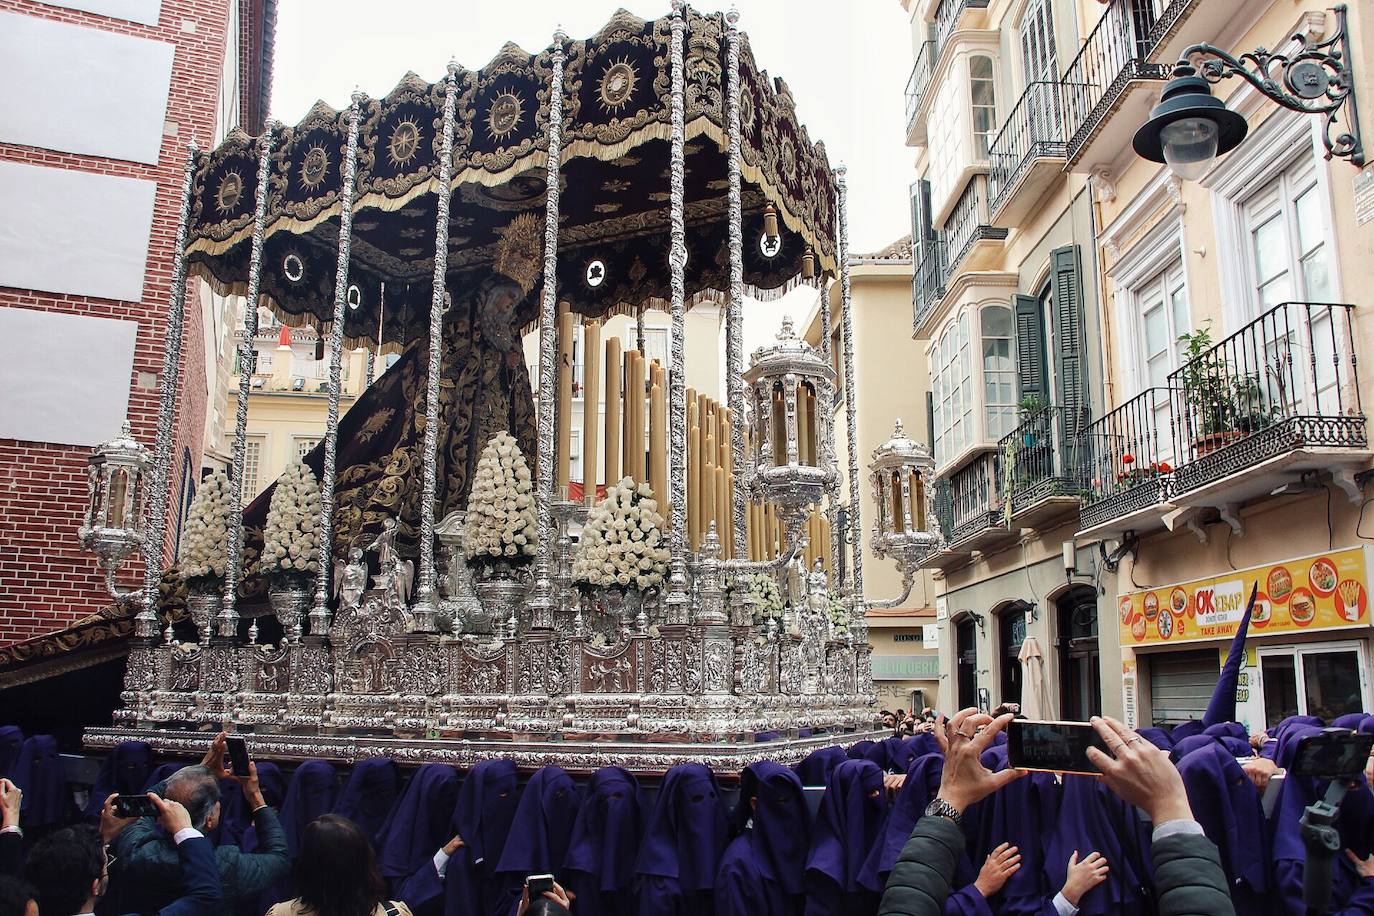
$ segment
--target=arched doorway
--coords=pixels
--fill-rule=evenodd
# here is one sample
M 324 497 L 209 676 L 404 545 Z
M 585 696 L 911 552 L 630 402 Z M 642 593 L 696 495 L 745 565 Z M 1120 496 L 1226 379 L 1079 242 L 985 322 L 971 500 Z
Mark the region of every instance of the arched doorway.
M 1000 668 L 1000 703 L 1020 703 L 1022 698 L 1023 677 L 1019 654 L 1027 634 L 1026 615 L 1030 608 L 1026 602 L 1018 600 L 1006 605 L 997 612 L 998 622 L 998 661 Z
M 1067 720 L 1085 721 L 1092 716 L 1101 714 L 1101 678 L 1099 646 L 1097 592 L 1090 586 L 1076 586 L 1056 599 L 1062 716 Z
M 966 615 L 956 622 L 955 658 L 957 699 L 956 710 L 977 706 L 977 684 L 976 680 L 977 658 L 975 619 L 970 615 Z

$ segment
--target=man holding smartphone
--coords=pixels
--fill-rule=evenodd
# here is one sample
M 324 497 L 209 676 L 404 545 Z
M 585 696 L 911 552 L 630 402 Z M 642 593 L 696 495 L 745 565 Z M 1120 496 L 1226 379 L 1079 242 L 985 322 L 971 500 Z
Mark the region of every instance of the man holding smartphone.
M 217 734 L 200 764 L 178 770 L 168 780 L 149 789 L 153 794 L 179 802 L 187 808 L 194 828 L 207 833 L 217 827 L 220 817 L 220 779 L 231 778 L 240 784 L 246 804 L 251 811 L 259 845 L 249 854 L 234 846 L 220 846 L 214 851 L 223 888 L 221 912 L 230 913 L 246 905 L 255 905 L 260 894 L 289 875 L 291 864 L 285 836 L 275 811 L 267 805 L 259 786 L 255 764 L 247 760 L 247 775 L 237 775 L 226 765 L 227 733 Z M 118 912 L 155 912 L 175 899 L 181 871 L 174 840 L 151 818 L 143 817 L 126 825 L 110 843 L 110 851 L 118 860 L 112 876 L 113 889 L 118 896 Z

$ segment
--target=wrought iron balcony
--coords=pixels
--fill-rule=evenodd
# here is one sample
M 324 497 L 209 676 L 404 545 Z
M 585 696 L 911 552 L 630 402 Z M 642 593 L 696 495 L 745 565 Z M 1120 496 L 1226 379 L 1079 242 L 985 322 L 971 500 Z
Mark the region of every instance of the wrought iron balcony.
M 914 268 L 912 294 L 913 300 L 913 333 L 918 336 L 924 322 L 933 312 L 935 307 L 944 295 L 948 264 L 946 240 L 941 233 L 936 233 L 931 237 L 921 241 L 913 248 Z
M 1039 81 L 1029 84 L 989 147 L 991 166 L 989 177 L 990 208 L 994 223 L 1004 226 L 1015 224 L 1036 201 L 1048 182 L 1061 172 L 1065 153 L 1063 105 L 1059 83 Z M 1015 208 L 1008 206 L 1019 193 L 1021 205 Z
M 1148 35 L 1151 47 L 1151 60 L 1171 66 L 1186 47 L 1200 41 L 1214 42 L 1232 23 L 1249 21 L 1270 6 L 1270 0 L 1231 0 L 1225 3 L 1216 3 L 1211 0 L 1149 0 L 1156 11 Z
M 1039 527 L 1051 517 L 1076 511 L 1083 486 L 1083 436 L 1087 425 L 1085 411 L 1049 406 L 1022 415 L 1021 423 L 998 443 L 998 488 L 1005 499 L 1011 499 L 1011 523 L 1017 527 Z
M 951 274 L 978 249 L 979 243 L 987 241 L 999 242 L 1008 236 L 1008 229 L 991 226 L 990 222 L 987 193 L 987 175 L 975 174 L 968 182 L 945 222 L 944 229 L 949 255 L 947 274 Z
M 981 546 L 983 536 L 989 532 L 1006 533 L 1008 526 L 1005 518 L 997 471 L 998 465 L 996 453 L 987 452 L 950 475 L 953 529 L 950 540 L 952 544 L 975 549 Z
M 1275 307 L 1234 334 L 1197 354 L 1169 377 L 1169 386 L 1179 391 L 1174 418 L 1174 436 L 1180 455 L 1174 478 L 1175 500 L 1213 488 L 1234 475 L 1264 467 L 1274 470 L 1326 470 L 1368 449 L 1366 423 L 1361 404 L 1354 351 L 1353 305 L 1288 301 Z M 1229 502 L 1251 495 L 1230 490 Z
M 1170 67 L 1148 60 L 1152 46 L 1150 35 L 1155 21 L 1155 11 L 1151 5 L 1130 0 L 1112 0 L 1062 77 L 1067 159 L 1070 164 L 1080 163 L 1086 155 L 1089 160 L 1115 158 L 1129 143 L 1132 134 L 1148 113 L 1146 93 L 1131 91 L 1142 81 L 1167 80 Z M 1100 140 L 1100 157 L 1088 148 Z M 1104 126 L 1111 129 L 1104 136 Z
M 925 136 L 924 119 L 917 123 L 923 102 L 930 87 L 934 64 L 937 57 L 937 45 L 933 39 L 923 42 L 917 52 L 916 59 L 905 91 L 906 105 L 906 127 L 908 143 L 917 143 L 923 141 Z
M 935 521 L 939 532 L 944 541 L 948 543 L 953 535 L 954 528 L 952 490 L 949 478 L 941 477 L 936 480 L 933 494 Z
M 1173 437 L 1173 415 L 1179 392 L 1169 388 L 1151 387 L 1089 425 L 1083 446 L 1085 487 L 1080 515 L 1081 530 L 1104 534 L 1156 526 L 1146 521 L 1151 513 L 1158 514 L 1171 493 L 1173 472 L 1178 454 Z
M 970 10 L 987 9 L 990 0 L 940 0 L 935 12 L 935 20 L 937 40 L 939 48 L 943 49 L 949 38 L 959 27 L 963 15 Z

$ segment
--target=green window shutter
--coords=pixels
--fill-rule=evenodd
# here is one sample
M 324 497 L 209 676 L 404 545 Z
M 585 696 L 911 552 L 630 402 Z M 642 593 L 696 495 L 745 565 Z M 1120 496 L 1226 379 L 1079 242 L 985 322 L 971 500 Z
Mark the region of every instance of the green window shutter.
M 927 445 L 933 455 L 934 451 L 935 427 L 933 393 L 928 390 L 925 395 L 926 409 L 926 419 Z
M 1085 374 L 1086 346 L 1083 337 L 1084 330 L 1081 274 L 1078 246 L 1070 245 L 1052 252 L 1052 298 L 1057 348 L 1058 380 L 1057 400 L 1065 418 L 1067 436 L 1076 436 L 1083 425 L 1089 403 Z
M 1036 396 L 1044 405 L 1049 403 L 1049 375 L 1046 351 L 1044 322 L 1039 299 L 1033 296 L 1016 295 L 1012 298 L 1017 340 L 1017 366 L 1021 398 Z

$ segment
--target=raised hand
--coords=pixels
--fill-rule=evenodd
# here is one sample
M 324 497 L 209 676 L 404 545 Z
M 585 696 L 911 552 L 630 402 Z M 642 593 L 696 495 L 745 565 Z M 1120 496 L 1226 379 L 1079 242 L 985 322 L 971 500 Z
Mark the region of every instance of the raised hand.
M 934 731 L 945 758 L 939 793 L 939 797 L 961 812 L 1003 786 L 1025 775 L 1025 770 L 1005 769 L 995 773 L 982 766 L 980 756 L 1014 717 L 1009 713 L 995 719 L 972 708 L 959 711 L 948 723 L 941 715 Z
M 988 855 L 973 884 L 985 899 L 989 899 L 1001 891 L 1009 878 L 1019 870 L 1021 859 L 1018 847 L 1012 846 L 1004 841 Z
M 1083 895 L 1106 880 L 1109 872 L 1109 864 L 1101 854 L 1095 851 L 1080 861 L 1076 849 L 1068 863 L 1066 882 L 1061 892 L 1065 899 L 1075 907 L 1079 906 Z
M 1177 819 L 1192 820 L 1192 815 L 1181 776 L 1167 754 L 1115 719 L 1108 717 L 1093 717 L 1091 722 L 1110 750 L 1111 756 L 1096 748 L 1088 748 L 1087 757 L 1101 772 L 1104 783 L 1121 798 L 1143 810 L 1155 825 Z

